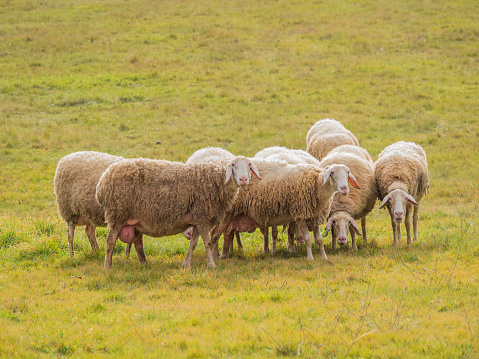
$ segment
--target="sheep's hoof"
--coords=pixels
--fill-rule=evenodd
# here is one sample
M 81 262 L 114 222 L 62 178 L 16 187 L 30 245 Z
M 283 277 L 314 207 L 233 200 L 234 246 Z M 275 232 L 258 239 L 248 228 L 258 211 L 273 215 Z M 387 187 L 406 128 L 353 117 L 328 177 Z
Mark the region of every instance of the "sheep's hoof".
M 216 268 L 216 265 L 213 263 L 208 263 L 207 266 L 208 268 L 212 268 L 212 269 Z
M 191 267 L 191 263 L 187 263 L 185 261 L 182 265 L 183 268 L 190 268 Z

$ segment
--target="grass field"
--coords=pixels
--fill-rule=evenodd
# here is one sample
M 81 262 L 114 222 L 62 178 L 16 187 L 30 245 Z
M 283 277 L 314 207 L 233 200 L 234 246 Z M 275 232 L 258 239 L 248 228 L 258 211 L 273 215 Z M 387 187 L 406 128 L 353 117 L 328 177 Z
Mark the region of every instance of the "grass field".
M 476 0 L 442 1 L 292 0 L 226 1 L 4 0 L 0 2 L 0 273 L 0 357 L 186 357 L 458 358 L 479 358 L 479 229 L 479 123 L 479 5 Z M 69 259 L 66 227 L 57 214 L 52 184 L 56 165 L 64 155 L 81 150 L 94 150 L 127 157 L 145 157 L 184 161 L 197 149 L 216 145 L 249 157 L 264 147 L 277 145 L 304 149 L 307 130 L 319 119 L 336 118 L 352 131 L 374 158 L 390 143 L 402 140 L 418 142 L 428 154 L 431 193 L 421 201 L 418 243 L 393 249 L 389 216 L 376 208 L 369 217 L 371 243 L 355 252 L 343 250 L 332 253 L 330 236 L 325 241 L 329 261 L 321 261 L 317 250 L 314 263 L 305 260 L 305 247 L 293 255 L 285 250 L 285 234 L 281 234 L 279 254 L 263 254 L 260 232 L 244 235 L 245 251 L 218 263 L 218 269 L 207 270 L 203 245 L 198 245 L 190 270 L 180 268 L 189 244 L 183 237 L 144 238 L 148 267 L 123 257 L 121 243 L 115 249 L 113 270 L 107 273 L 103 269 L 106 229 L 97 229 L 101 253 L 92 253 L 82 228 L 77 229 L 74 258 Z

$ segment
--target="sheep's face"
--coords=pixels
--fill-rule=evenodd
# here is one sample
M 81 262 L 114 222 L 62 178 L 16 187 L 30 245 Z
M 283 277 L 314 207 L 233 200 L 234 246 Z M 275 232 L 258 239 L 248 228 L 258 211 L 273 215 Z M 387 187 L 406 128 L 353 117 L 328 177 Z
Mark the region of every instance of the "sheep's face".
M 188 229 L 183 232 L 182 233 L 184 237 L 188 240 L 191 240 L 193 233 L 193 227 L 189 227 Z
M 307 226 L 306 223 L 297 223 L 294 225 L 294 229 L 296 236 L 297 242 L 300 243 L 304 243 L 311 240 L 311 237 Z
M 351 230 L 355 232 L 356 234 L 360 234 L 359 228 L 357 224 L 351 216 L 346 212 L 339 212 L 332 214 L 327 223 L 325 236 L 327 236 L 330 229 L 336 237 L 337 243 L 341 246 L 347 245 L 348 241 L 348 231 Z
M 227 183 L 230 179 L 232 177 L 238 186 L 244 186 L 249 184 L 251 179 L 251 172 L 256 177 L 261 180 L 261 178 L 255 164 L 248 158 L 242 156 L 238 156 L 232 161 L 227 165 L 226 172 L 226 178 L 225 183 Z
M 407 203 L 414 205 L 419 205 L 413 197 L 401 189 L 397 189 L 392 191 L 384 198 L 382 203 L 379 208 L 383 208 L 386 204 L 391 216 L 395 221 L 397 223 L 402 223 L 404 214 Z
M 349 194 L 349 184 L 355 188 L 360 190 L 360 188 L 353 174 L 352 174 L 347 166 L 340 164 L 334 164 L 329 167 L 324 175 L 324 183 L 329 182 L 332 187 L 337 188 L 338 194 L 345 195 Z

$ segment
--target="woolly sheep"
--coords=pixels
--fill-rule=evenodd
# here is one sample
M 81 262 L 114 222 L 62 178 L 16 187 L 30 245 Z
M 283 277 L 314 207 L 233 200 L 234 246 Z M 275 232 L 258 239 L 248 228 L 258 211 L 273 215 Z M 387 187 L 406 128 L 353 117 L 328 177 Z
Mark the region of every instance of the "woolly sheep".
M 216 163 L 220 165 L 227 165 L 228 162 L 234 160 L 235 156 L 230 152 L 224 149 L 217 147 L 207 147 L 196 151 L 190 156 L 186 162 L 186 164 L 212 163 Z M 238 247 L 242 250 L 241 238 L 240 240 L 239 232 L 235 234 Z M 251 162 L 252 169 L 252 173 L 257 176 L 258 171 L 254 163 Z M 218 247 L 213 248 L 213 254 L 215 258 L 219 257 L 218 251 Z M 183 233 L 187 239 L 191 239 L 191 235 L 189 235 L 188 230 Z M 233 243 L 232 241 L 231 246 L 232 248 Z
M 105 227 L 106 224 L 103 210 L 97 202 L 95 198 L 96 187 L 101 176 L 106 169 L 112 164 L 124 160 L 122 157 L 91 151 L 82 151 L 73 153 L 62 158 L 59 162 L 56 169 L 54 180 L 54 188 L 58 210 L 63 220 L 67 223 L 68 231 L 68 240 L 70 257 L 74 257 L 74 234 L 76 226 L 85 225 L 85 231 L 89 240 L 92 249 L 99 250 L 96 238 L 96 227 Z
M 307 250 L 307 259 L 312 261 L 312 241 L 308 230 L 307 221 L 313 222 L 315 241 L 319 247 L 322 258 L 327 259 L 318 225 L 324 222 L 329 212 L 333 195 L 337 190 L 345 194 L 349 191 L 348 178 L 355 179 L 346 166 L 337 164 L 324 168 L 306 164 L 289 165 L 284 161 L 275 161 L 252 158 L 262 176 L 262 181 L 253 181 L 249 186 L 242 189 L 231 211 L 220 225 L 212 230 L 212 240 L 216 241 L 223 232 L 225 233 L 225 242 L 221 258 L 227 258 L 232 231 L 251 231 L 257 228 L 264 228 L 296 222 L 297 236 L 306 242 Z
M 311 128 L 308 133 L 306 138 L 307 152 L 319 160 L 326 156 L 331 150 L 341 145 L 349 144 L 352 145 L 359 146 L 358 140 L 351 131 L 347 130 L 340 122 L 333 119 L 322 119 L 324 120 L 317 121 Z
M 363 241 L 367 244 L 366 218 L 367 214 L 371 212 L 374 207 L 378 194 L 378 190 L 374 174 L 374 163 L 367 151 L 361 147 L 349 145 L 342 145 L 329 152 L 327 156 L 322 159 L 321 166 L 326 166 L 335 163 L 340 163 L 346 165 L 355 175 L 361 190 L 352 188 L 348 196 L 335 195 L 332 202 L 330 216 L 327 222 L 325 236 L 331 229 L 332 237 L 332 250 L 336 250 L 336 241 L 342 246 L 347 244 L 348 238 L 348 230 L 351 232 L 352 248 L 357 250 L 355 234 L 360 234 L 358 226 L 355 220 L 361 219 Z
M 390 215 L 393 232 L 393 246 L 397 246 L 400 239 L 401 239 L 400 226 L 405 211 L 405 225 L 407 233 L 407 243 L 412 244 L 410 229 L 411 210 L 414 205 L 413 222 L 413 240 L 418 241 L 418 230 L 417 228 L 419 204 L 421 200 L 427 193 L 429 186 L 429 180 L 426 155 L 422 147 L 412 142 L 408 142 L 400 141 L 389 146 L 384 149 L 379 156 L 375 164 L 375 176 L 379 190 L 379 198 L 382 202 L 379 208 L 387 207 Z
M 251 166 L 249 160 L 243 157 L 237 157 L 225 167 L 214 163 L 190 165 L 162 160 L 139 159 L 125 160 L 111 165 L 101 177 L 97 187 L 96 198 L 104 210 L 109 230 L 107 239 L 104 268 L 111 269 L 113 249 L 118 238 L 127 240 L 135 243 L 142 238 L 143 234 L 155 237 L 159 237 L 181 233 L 193 225 L 193 232 L 187 256 L 183 263 L 183 267 L 190 267 L 193 253 L 200 235 L 202 236 L 206 249 L 208 267 L 215 267 L 211 251 L 209 228 L 220 222 L 231 207 L 237 195 L 238 186 L 249 183 Z
M 273 147 L 265 148 L 255 154 L 255 158 L 259 158 L 273 160 L 283 160 L 290 164 L 310 164 L 319 166 L 320 162 L 306 151 L 295 149 L 291 149 L 284 147 L 275 146 Z M 293 244 L 294 233 L 297 229 L 295 226 L 291 225 L 288 230 L 288 239 L 287 246 L 291 252 L 294 248 Z M 275 225 L 272 229 L 272 253 L 275 253 L 276 249 L 278 234 L 278 230 Z M 266 252 L 269 250 L 268 237 L 268 228 L 262 230 L 265 241 L 264 247 Z

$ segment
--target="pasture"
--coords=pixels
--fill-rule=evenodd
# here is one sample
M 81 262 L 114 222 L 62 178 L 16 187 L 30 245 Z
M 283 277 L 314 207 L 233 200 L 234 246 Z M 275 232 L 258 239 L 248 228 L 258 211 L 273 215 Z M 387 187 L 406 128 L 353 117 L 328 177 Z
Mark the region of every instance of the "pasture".
M 187 1 L 3 0 L 0 4 L 0 273 L 0 358 L 87 357 L 262 358 L 266 357 L 345 358 L 477 358 L 479 354 L 479 215 L 479 50 L 479 7 L 476 0 L 412 1 L 325 0 Z M 244 251 L 208 270 L 201 240 L 194 253 L 191 270 L 180 267 L 190 244 L 182 235 L 144 240 L 149 266 L 140 266 L 134 253 L 130 259 L 123 258 L 124 243 L 116 244 L 112 271 L 103 271 L 106 228 L 96 230 L 101 253 L 92 252 L 82 227 L 76 230 L 74 258 L 69 258 L 66 226 L 57 214 L 52 183 L 57 162 L 65 155 L 86 149 L 128 157 L 143 157 L 184 161 L 198 148 L 220 146 L 238 155 L 251 156 L 261 149 L 275 145 L 304 149 L 307 131 L 318 119 L 335 118 L 352 131 L 375 160 L 385 146 L 401 140 L 417 142 L 427 152 L 431 191 L 422 201 L 419 216 L 419 242 L 407 247 L 404 236 L 398 248 L 392 248 L 392 232 L 388 213 L 375 208 L 368 218 L 370 243 L 353 252 L 345 248 L 331 252 L 331 236 L 324 238 L 328 260 L 322 261 L 316 248 L 313 262 L 306 261 L 304 245 L 295 255 L 285 249 L 286 233 L 281 233 L 278 254 L 263 254 L 261 232 L 243 235 Z

